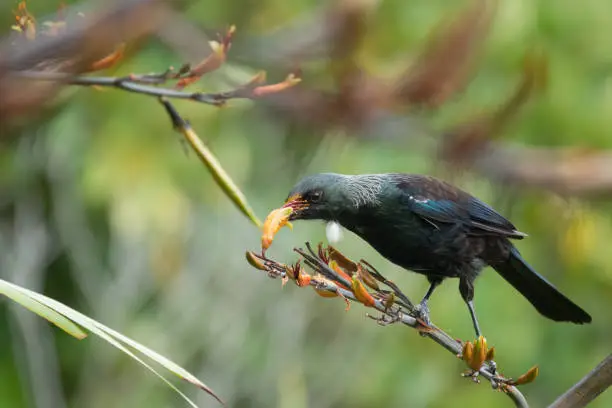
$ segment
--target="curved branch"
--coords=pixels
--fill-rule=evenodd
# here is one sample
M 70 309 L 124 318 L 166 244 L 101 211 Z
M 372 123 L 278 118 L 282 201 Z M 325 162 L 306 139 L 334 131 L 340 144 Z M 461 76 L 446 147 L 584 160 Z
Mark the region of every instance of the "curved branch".
M 612 354 L 610 354 L 595 368 L 556 400 L 547 408 L 579 408 L 587 405 L 599 395 L 612 385 Z

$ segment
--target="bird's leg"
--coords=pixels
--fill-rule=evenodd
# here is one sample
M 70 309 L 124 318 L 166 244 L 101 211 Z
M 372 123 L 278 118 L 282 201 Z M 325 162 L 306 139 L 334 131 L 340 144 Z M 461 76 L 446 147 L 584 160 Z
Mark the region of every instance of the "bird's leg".
M 475 329 L 476 335 L 477 338 L 481 336 L 481 333 L 478 321 L 476 316 L 475 309 L 473 305 L 473 301 L 468 301 L 467 304 L 471 317 L 474 329 Z
M 415 308 L 419 318 L 428 325 L 430 325 L 431 321 L 429 317 L 429 311 L 427 303 L 430 297 L 434 291 L 437 286 L 443 281 L 437 278 L 428 278 L 429 282 L 430 282 L 430 286 L 426 293 L 420 302 Z
M 472 321 L 475 332 L 477 337 L 481 336 L 481 333 L 475 310 L 473 303 L 474 291 L 473 280 L 465 277 L 460 277 L 459 288 L 461 295 L 463 299 L 466 303 L 468 307 Z

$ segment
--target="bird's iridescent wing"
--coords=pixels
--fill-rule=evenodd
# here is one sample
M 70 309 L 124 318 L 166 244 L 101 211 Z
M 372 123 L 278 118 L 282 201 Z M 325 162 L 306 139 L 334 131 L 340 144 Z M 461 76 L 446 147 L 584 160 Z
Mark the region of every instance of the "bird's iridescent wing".
M 505 236 L 512 238 L 522 238 L 526 235 L 519 232 L 513 224 L 485 203 L 465 192 L 447 183 L 432 177 L 415 175 L 396 175 L 396 186 L 401 191 L 402 201 L 415 213 L 435 226 L 438 223 L 462 223 L 474 234 L 493 234 Z
M 517 230 L 513 224 L 485 203 L 476 198 L 472 197 L 469 203 L 469 213 L 472 227 L 484 231 L 501 235 L 507 236 L 512 238 L 521 239 L 527 235 Z

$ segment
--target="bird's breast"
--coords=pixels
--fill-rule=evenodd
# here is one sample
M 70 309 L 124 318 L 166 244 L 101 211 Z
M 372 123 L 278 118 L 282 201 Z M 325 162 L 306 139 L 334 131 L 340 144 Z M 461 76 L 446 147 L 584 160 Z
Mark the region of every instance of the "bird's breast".
M 378 220 L 361 219 L 360 222 L 343 225 L 348 229 L 360 237 L 369 244 L 384 257 L 398 265 L 410 269 L 423 268 L 423 253 L 431 249 L 431 238 L 429 232 L 414 226 L 408 225 L 404 222 L 401 223 Z

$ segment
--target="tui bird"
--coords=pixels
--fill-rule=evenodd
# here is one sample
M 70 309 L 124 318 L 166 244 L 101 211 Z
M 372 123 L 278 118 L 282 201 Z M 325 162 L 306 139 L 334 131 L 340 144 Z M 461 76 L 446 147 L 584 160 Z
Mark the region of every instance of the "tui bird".
M 482 201 L 448 183 L 430 176 L 398 173 L 390 174 L 351 175 L 323 173 L 305 177 L 294 186 L 283 206 L 293 208 L 290 220 L 315 219 L 337 222 L 366 241 L 388 260 L 404 268 L 426 276 L 431 285 L 417 308 L 422 319 L 429 323 L 428 301 L 437 286 L 446 278 L 459 278 L 459 291 L 469 310 L 477 337 L 481 334 L 473 303 L 475 279 L 483 268 L 489 265 L 517 290 L 544 316 L 555 321 L 567 321 L 580 324 L 591 322 L 591 316 L 561 293 L 524 260 L 509 239 L 523 239 L 527 235 L 518 231 L 514 225 Z

